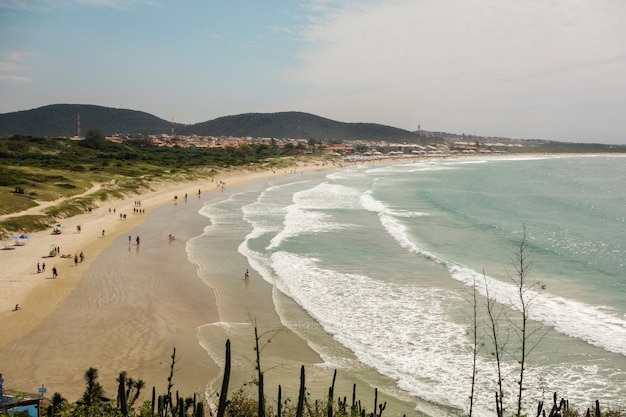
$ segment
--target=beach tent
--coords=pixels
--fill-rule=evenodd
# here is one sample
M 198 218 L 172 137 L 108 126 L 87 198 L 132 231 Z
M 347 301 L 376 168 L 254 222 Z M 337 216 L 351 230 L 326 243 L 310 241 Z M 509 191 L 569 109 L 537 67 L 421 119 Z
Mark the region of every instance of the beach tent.
M 12 237 L 12 238 L 15 242 L 15 246 L 23 246 L 25 245 L 25 241 L 31 237 L 28 235 L 23 234 L 21 235 L 16 237 Z

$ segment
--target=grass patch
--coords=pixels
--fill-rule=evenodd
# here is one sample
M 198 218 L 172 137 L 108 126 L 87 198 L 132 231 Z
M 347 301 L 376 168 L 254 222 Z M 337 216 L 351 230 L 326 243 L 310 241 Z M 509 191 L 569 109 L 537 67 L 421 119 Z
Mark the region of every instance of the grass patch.
M 53 185 L 56 187 L 70 189 L 75 189 L 77 188 L 76 185 L 67 183 L 58 183 Z
M 14 188 L 6 187 L 0 187 L 0 215 L 8 214 L 23 211 L 38 205 L 29 195 L 14 193 Z
M 59 200 L 60 202 L 43 210 L 43 215 L 13 217 L 0 222 L 0 233 L 31 232 L 42 230 L 63 219 L 80 214 L 111 200 L 122 199 L 134 194 L 139 194 L 156 189 L 159 183 L 170 182 L 182 182 L 209 178 L 236 172 L 249 172 L 261 170 L 286 168 L 293 165 L 298 159 L 294 157 L 274 157 L 266 152 L 257 153 L 235 148 L 216 150 L 160 149 L 136 149 L 126 146 L 113 145 L 103 150 L 95 150 L 61 139 L 19 137 L 4 140 L 0 137 L 0 152 L 4 152 L 4 165 L 0 166 L 0 215 L 22 212 L 43 202 Z M 102 188 L 86 195 L 82 195 L 96 183 L 105 184 Z
M 2 180 L 0 184 L 0 188 L 12 191 L 17 187 L 23 189 L 25 195 L 40 201 L 52 201 L 59 198 L 66 198 L 83 192 L 87 190 L 96 182 L 100 182 L 96 175 L 90 174 L 74 174 L 68 175 L 67 171 L 20 166 L 9 166 L 0 169 L 0 176 L 2 176 Z M 0 194 L 0 205 L 4 206 L 5 202 Z M 14 210 L 13 212 L 21 210 Z
M 24 216 L 19 216 L 10 218 L 0 221 L 0 234 L 3 238 L 7 238 L 18 233 L 24 233 L 41 231 L 49 228 L 51 224 L 54 224 L 54 218 L 44 215 L 26 215 Z

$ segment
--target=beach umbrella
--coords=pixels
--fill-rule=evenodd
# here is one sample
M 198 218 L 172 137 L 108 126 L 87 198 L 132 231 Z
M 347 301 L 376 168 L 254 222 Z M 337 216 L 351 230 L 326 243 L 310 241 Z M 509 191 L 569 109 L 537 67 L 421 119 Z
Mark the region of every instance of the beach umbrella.
M 63 224 L 57 223 L 56 226 L 59 227 L 63 228 L 64 227 Z

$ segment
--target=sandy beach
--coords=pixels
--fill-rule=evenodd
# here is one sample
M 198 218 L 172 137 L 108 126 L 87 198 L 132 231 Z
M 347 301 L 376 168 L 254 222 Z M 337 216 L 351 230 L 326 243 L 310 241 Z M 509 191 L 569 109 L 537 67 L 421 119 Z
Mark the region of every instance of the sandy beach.
M 118 200 L 104 202 L 91 212 L 63 220 L 62 234 L 55 235 L 49 230 L 31 234 L 25 245 L 0 252 L 3 271 L 0 282 L 0 370 L 6 378 L 5 392 L 35 393 L 44 385 L 47 399 L 57 392 L 70 401 L 77 401 L 85 390 L 84 373 L 91 366 L 98 370 L 99 380 L 109 397 L 115 398 L 119 373 L 125 370 L 130 378 L 144 380 L 146 387 L 140 401 L 149 399 L 153 386 L 159 394 L 165 393 L 174 348 L 176 352 L 173 381 L 174 389 L 184 396 L 196 395 L 214 405 L 221 383 L 226 339 L 231 341 L 233 359 L 229 395 L 241 389 L 255 394 L 254 347 L 254 323 L 258 324 L 268 401 L 275 406 L 278 386 L 282 387 L 283 397 L 296 401 L 301 366 L 305 366 L 307 391 L 314 399 L 324 399 L 332 382 L 334 369 L 340 368 L 335 387 L 337 395 L 351 397 L 353 386 L 357 388 L 357 398 L 372 407 L 376 391 L 378 402 L 388 402 L 389 415 L 423 415 L 416 411 L 414 401 L 398 390 L 394 381 L 359 363 L 352 353 L 340 345 L 294 302 L 251 271 L 250 281 L 243 280 L 243 272 L 251 267 L 235 248 L 215 241 L 217 257 L 209 262 L 210 284 L 199 279 L 201 266 L 190 258 L 186 245 L 188 241 L 202 234 L 211 221 L 198 213 L 204 205 L 224 200 L 237 193 L 262 191 L 271 182 L 291 181 L 323 176 L 341 166 L 318 163 L 298 166 L 279 171 L 234 171 L 227 175 L 199 181 L 161 184 L 156 190 Z M 326 363 L 300 333 L 305 328 L 313 332 L 315 343 L 334 344 L 346 361 L 340 364 Z M 304 326 L 295 332 L 284 324 L 276 310 L 275 301 L 289 309 L 294 320 Z M 60 254 L 72 254 L 70 258 L 48 257 L 52 244 L 60 247 Z M 85 261 L 75 264 L 73 254 L 85 253 Z M 59 277 L 52 279 L 52 266 L 57 268 Z M 45 263 L 45 271 L 37 272 L 37 265 Z M 134 213 L 138 201 L 142 212 Z
M 333 166 L 310 165 L 291 168 L 284 172 L 234 172 L 218 179 L 226 184 L 224 192 L 215 180 L 163 184 L 158 190 L 120 200 L 104 202 L 91 212 L 62 220 L 62 234 L 55 235 L 49 230 L 31 234 L 24 245 L 0 251 L 2 270 L 0 281 L 0 369 L 7 380 L 5 391 L 35 392 L 44 384 L 48 397 L 57 391 L 70 401 L 78 399 L 84 390 L 83 376 L 86 369 L 93 366 L 99 370 L 99 380 L 109 395 L 115 392 L 115 380 L 121 371 L 127 371 L 130 377 L 144 380 L 149 391 L 153 385 L 162 390 L 166 386 L 173 349 L 177 348 L 174 387 L 184 395 L 204 393 L 208 379 L 219 378 L 219 368 L 199 345 L 196 334 L 200 325 L 219 321 L 214 291 L 198 279 L 194 265 L 188 261 L 185 246 L 187 240 L 201 234 L 208 221 L 197 213 L 211 199 L 225 198 L 232 189 L 238 189 L 256 181 L 267 181 L 278 175 L 300 175 L 306 171 L 323 170 Z M 52 245 L 58 246 L 61 254 L 72 255 L 67 258 L 49 256 Z M 74 264 L 74 254 L 84 253 L 85 261 Z M 37 263 L 45 267 L 45 271 L 37 272 Z M 53 266 L 58 270 L 58 278 L 52 276 Z M 134 213 L 133 209 L 141 207 L 142 213 Z M 169 234 L 175 234 L 175 241 L 168 238 Z

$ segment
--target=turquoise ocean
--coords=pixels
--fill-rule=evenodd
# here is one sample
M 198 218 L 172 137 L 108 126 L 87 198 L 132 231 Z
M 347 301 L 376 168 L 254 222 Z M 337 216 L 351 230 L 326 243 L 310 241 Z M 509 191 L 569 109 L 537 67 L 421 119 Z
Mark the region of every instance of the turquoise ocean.
M 352 352 L 360 364 L 389 379 L 401 394 L 440 408 L 450 415 L 461 415 L 468 409 L 472 363 L 472 288 L 476 283 L 480 348 L 477 361 L 475 415 L 495 415 L 496 368 L 485 313 L 485 288 L 501 313 L 501 341 L 506 339 L 503 367 L 507 407 L 511 411 L 517 388 L 519 342 L 515 330 L 517 304 L 514 261 L 525 229 L 532 264 L 528 277 L 532 335 L 524 380 L 527 411 L 534 410 L 539 399 L 550 404 L 553 391 L 583 409 L 597 400 L 608 407 L 626 408 L 626 158 L 617 156 L 560 157 L 478 158 L 355 163 L 315 178 L 295 176 L 278 178 L 259 190 L 236 193 L 231 198 L 205 205 L 200 212 L 210 220 L 204 234 L 188 242 L 188 251 L 193 259 L 206 258 L 216 236 L 226 236 L 255 272 L 282 295 L 273 300 L 283 323 L 299 334 L 329 363 L 340 364 L 339 351 L 330 344 L 318 343 L 314 332 L 303 331 L 295 313 L 281 299 L 287 299 L 308 315 L 338 345 Z

